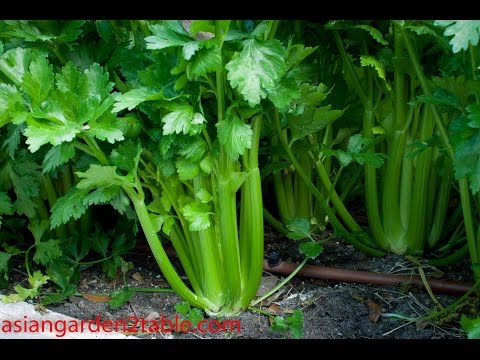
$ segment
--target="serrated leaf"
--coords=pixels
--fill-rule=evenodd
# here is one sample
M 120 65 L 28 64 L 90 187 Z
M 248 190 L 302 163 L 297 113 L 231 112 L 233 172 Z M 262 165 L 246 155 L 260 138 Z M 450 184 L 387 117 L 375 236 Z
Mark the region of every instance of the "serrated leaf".
M 368 66 L 372 67 L 376 71 L 378 75 L 384 82 L 388 90 L 391 90 L 391 86 L 387 80 L 386 77 L 385 70 L 381 62 L 376 58 L 372 56 L 368 55 L 364 55 L 360 56 L 360 62 L 361 66 L 365 67 Z
M 182 159 L 175 161 L 175 164 L 179 177 L 181 181 L 186 181 L 192 179 L 200 174 L 200 169 L 198 165 L 188 160 Z
M 0 71 L 16 85 L 19 86 L 21 85 L 23 77 L 28 68 L 28 65 L 30 61 L 30 57 L 31 51 L 20 47 L 14 47 L 16 48 L 7 51 L 1 55 L 0 60 Z
M 210 174 L 213 169 L 214 163 L 213 164 L 213 159 L 211 156 L 207 156 L 199 163 L 200 167 L 205 173 Z
M 277 108 L 283 109 L 289 105 L 295 99 L 300 98 L 301 94 L 300 90 L 294 78 L 283 78 L 271 93 L 269 93 L 268 97 Z
M 12 214 L 14 210 L 13 205 L 7 193 L 3 192 L 0 192 L 0 215 L 8 215 Z
M 118 195 L 120 188 L 118 185 L 113 185 L 111 186 L 107 186 L 99 188 L 88 194 L 83 200 L 84 205 L 87 207 L 93 205 L 105 204 L 108 203 Z
M 372 37 L 375 40 L 382 45 L 388 46 L 388 42 L 385 40 L 383 36 L 379 30 L 369 25 L 357 25 L 353 27 L 356 28 L 364 30 L 368 32 Z
M 20 111 L 24 108 L 22 94 L 15 86 L 2 83 L 0 83 L 0 128 L 9 123 L 17 116 L 18 112 L 16 111 Z
M 87 208 L 84 204 L 83 200 L 88 193 L 90 189 L 85 189 L 81 190 L 76 188 L 72 188 L 69 192 L 62 197 L 58 198 L 51 210 L 52 211 L 51 218 L 51 223 L 50 228 L 53 229 L 63 224 L 65 224 L 72 218 L 76 220 L 80 218 L 85 212 Z
M 2 145 L 2 149 L 5 148 L 9 156 L 12 160 L 15 159 L 15 154 L 18 148 L 20 143 L 21 131 L 21 127 L 17 125 L 11 124 L 11 125 L 7 127 L 7 133 L 6 138 Z
M 296 140 L 301 139 L 310 134 L 316 133 L 331 124 L 343 115 L 344 111 L 342 110 L 331 110 L 331 105 L 326 105 L 328 106 L 319 107 L 315 109 L 309 108 L 300 116 L 290 117 L 292 116 L 287 117 L 288 123 L 293 133 L 293 138 Z
M 468 333 L 467 334 L 468 339 L 480 339 L 480 317 L 476 318 L 477 319 L 468 318 L 467 316 L 463 315 L 462 316 L 460 322 L 463 330 Z
M 287 318 L 292 336 L 293 338 L 298 339 L 302 338 L 304 335 L 303 327 L 304 325 L 304 319 L 302 311 L 298 309 L 296 309 L 291 316 Z
M 191 309 L 190 305 L 186 302 L 182 302 L 182 303 L 175 304 L 174 307 L 175 311 L 184 316 L 187 316 Z
M 112 150 L 110 157 L 111 163 L 120 169 L 126 171 L 130 173 L 134 173 L 138 166 L 140 160 L 140 156 L 143 150 L 139 142 L 135 143 L 133 140 L 129 140 L 121 143 L 116 149 Z
M 453 37 L 450 41 L 450 44 L 454 53 L 458 53 L 462 50 L 467 50 L 470 44 L 473 46 L 477 45 L 479 41 L 480 24 L 480 20 L 436 20 L 433 25 L 440 26 L 445 28 L 444 35 L 448 37 L 453 35 Z
M 118 123 L 115 123 L 115 119 L 111 118 L 110 120 L 102 121 L 96 121 L 91 125 L 87 131 L 89 135 L 98 139 L 102 141 L 107 141 L 111 144 L 113 144 L 117 141 L 121 141 L 125 139 L 122 131 Z
M 49 143 L 54 146 L 59 145 L 64 142 L 71 142 L 81 130 L 78 124 L 67 121 L 61 125 L 50 121 L 48 122 L 39 123 L 35 126 L 30 125 L 25 129 L 24 134 L 27 137 L 26 144 L 30 145 L 27 147 L 31 152 L 35 152 L 43 145 Z
M 129 287 L 124 287 L 123 289 L 114 291 L 111 296 L 111 300 L 109 301 L 109 305 L 111 309 L 117 309 L 123 306 L 126 302 L 130 300 L 135 293 L 135 291 L 128 288 Z
M 180 144 L 179 154 L 192 161 L 195 162 L 202 158 L 207 149 L 207 143 L 201 138 L 194 138 L 189 141 L 184 142 Z
M 31 287 L 32 288 L 25 288 L 20 285 L 16 285 L 13 289 L 17 292 L 8 296 L 0 295 L 0 300 L 6 303 L 15 303 L 20 301 L 24 301 L 27 299 L 32 298 L 32 299 L 37 297 L 39 289 L 41 288 L 41 286 L 47 283 L 50 277 L 44 275 L 39 271 L 35 271 L 32 275 L 28 277 L 28 281 Z
M 192 40 L 183 29 L 180 24 L 178 20 L 164 20 L 161 24 L 157 25 L 158 24 L 149 26 L 149 28 L 153 35 L 145 38 L 146 45 L 147 49 L 155 50 L 159 50 L 171 47 L 175 47 L 182 46 Z
M 199 199 L 202 203 L 207 203 L 213 200 L 213 196 L 204 188 L 200 188 L 195 194 L 195 197 Z
M 54 85 L 54 79 L 53 66 L 49 64 L 46 57 L 40 56 L 29 63 L 29 71 L 23 76 L 22 87 L 29 97 L 32 104 L 38 105 L 46 99 Z
M 178 134 L 193 135 L 197 134 L 201 131 L 202 127 L 201 126 L 205 121 L 204 117 L 199 113 L 194 113 L 193 107 L 189 105 L 179 105 L 175 110 L 164 116 L 161 120 L 163 124 L 163 135 Z
M 480 106 L 476 105 L 467 107 L 468 116 L 458 116 L 453 119 L 450 124 L 449 129 L 452 135 L 451 143 L 454 149 L 454 160 L 455 178 L 458 180 L 466 176 L 469 181 L 471 191 L 475 195 L 480 189 L 480 129 L 476 124 L 475 118 L 480 115 Z
M 182 50 L 182 54 L 185 60 L 190 60 L 193 55 L 200 49 L 200 43 L 197 41 L 191 41 L 184 44 Z
M 163 94 L 152 88 L 144 87 L 133 89 L 117 97 L 116 97 L 112 112 L 116 113 L 121 111 L 125 109 L 131 110 L 138 106 L 142 102 L 153 100 L 157 100 L 163 98 Z
M 251 126 L 245 123 L 232 111 L 227 110 L 225 119 L 216 124 L 217 128 L 219 142 L 224 146 L 227 153 L 232 159 L 237 160 L 239 155 L 243 155 L 246 150 L 251 148 L 252 145 L 253 133 Z
M 315 258 L 323 252 L 323 248 L 321 244 L 314 242 L 307 242 L 299 245 L 299 249 L 300 253 L 305 255 L 308 258 L 313 259 Z
M 50 239 L 47 241 L 43 241 L 37 242 L 35 247 L 36 251 L 33 259 L 37 264 L 48 265 L 49 263 L 62 255 L 62 252 L 59 245 L 60 241 L 58 240 Z
M 189 230 L 193 231 L 197 231 L 204 230 L 210 227 L 211 224 L 209 219 L 210 215 L 210 206 L 205 203 L 193 202 L 181 208 L 181 212 L 189 223 Z
M 274 91 L 277 82 L 284 74 L 286 70 L 285 54 L 286 52 L 279 40 L 260 40 L 250 39 L 243 42 L 243 49 L 239 56 L 229 62 L 225 67 L 228 72 L 227 77 L 232 87 L 238 90 L 251 107 L 258 105 L 262 99 L 265 99 L 270 92 Z
M 63 143 L 57 146 L 52 147 L 47 153 L 44 158 L 42 164 L 42 173 L 44 174 L 50 172 L 54 170 L 59 166 L 67 162 L 75 156 L 75 148 L 73 142 L 66 142 L 68 143 Z
M 78 172 L 76 173 L 81 180 L 77 185 L 77 188 L 82 190 L 87 189 L 102 187 L 115 186 L 121 186 L 125 182 L 125 178 L 121 176 L 117 175 L 115 166 L 103 166 L 92 164 L 87 171 L 83 172 Z
M 287 235 L 290 239 L 297 240 L 305 239 L 307 238 L 311 238 L 311 224 L 309 219 L 303 218 L 294 218 L 289 220 L 286 226 L 289 231 Z
M 51 280 L 61 288 L 63 292 L 75 292 L 75 287 L 73 284 L 77 282 L 79 278 L 79 272 L 78 265 L 72 265 L 71 261 L 66 261 L 60 258 L 55 261 L 50 263 L 47 269 L 47 274 Z M 69 244 L 73 244 L 70 241 Z
M 202 48 L 194 55 L 190 61 L 187 66 L 187 77 L 191 80 L 197 80 L 201 77 L 205 77 L 209 73 L 218 70 L 222 65 L 222 60 L 221 51 L 219 46 L 214 46 L 210 48 Z

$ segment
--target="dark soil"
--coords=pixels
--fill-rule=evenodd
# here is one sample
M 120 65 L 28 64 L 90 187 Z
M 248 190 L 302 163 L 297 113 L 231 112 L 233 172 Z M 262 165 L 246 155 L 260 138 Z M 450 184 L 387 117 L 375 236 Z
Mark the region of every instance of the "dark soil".
M 415 323 L 392 318 L 387 314 L 401 314 L 412 317 L 423 316 L 434 309 L 434 304 L 427 292 L 411 286 L 387 287 L 335 282 L 302 278 L 295 278 L 267 302 L 271 307 L 264 306 L 262 310 L 269 310 L 282 315 L 291 314 L 294 309 L 301 309 L 304 317 L 304 338 L 327 339 L 347 338 L 352 339 L 382 338 L 393 339 L 449 339 L 465 337 L 458 325 L 458 316 L 451 316 L 448 321 Z M 130 317 L 157 319 L 161 314 L 168 319 L 174 319 L 176 314 L 174 306 L 182 301 L 177 295 L 170 293 L 137 293 L 119 309 L 111 310 L 107 302 L 92 301 L 80 296 L 73 296 L 63 304 L 46 306 L 51 310 L 79 319 L 93 320 L 98 316 L 103 320 L 124 320 L 128 322 Z M 325 252 L 313 263 L 319 265 L 397 274 L 417 274 L 416 267 L 401 257 L 392 255 L 377 259 L 369 256 L 338 240 L 325 244 Z M 265 316 L 254 312 L 246 312 L 238 317 L 241 324 L 241 332 L 201 333 L 174 333 L 170 334 L 152 333 L 137 333 L 132 335 L 147 338 L 173 337 L 178 338 L 284 338 L 290 335 L 282 333 L 273 333 L 270 329 L 269 319 Z M 169 287 L 150 254 L 139 251 L 132 254 L 127 260 L 133 262 L 134 268 L 128 272 L 126 279 L 129 287 Z M 123 287 L 123 276 L 113 281 L 107 278 L 97 265 L 84 270 L 78 288 L 79 293 L 109 295 L 114 290 Z M 280 253 L 282 260 L 298 261 L 302 259 L 291 240 L 275 238 L 267 229 L 266 240 L 266 254 L 273 250 Z M 467 261 L 444 270 L 443 277 L 467 282 L 471 281 Z M 437 299 L 444 307 L 456 300 L 454 296 L 437 295 Z M 437 270 L 426 267 L 425 271 L 429 276 L 438 275 Z M 265 279 L 273 275 L 264 273 Z

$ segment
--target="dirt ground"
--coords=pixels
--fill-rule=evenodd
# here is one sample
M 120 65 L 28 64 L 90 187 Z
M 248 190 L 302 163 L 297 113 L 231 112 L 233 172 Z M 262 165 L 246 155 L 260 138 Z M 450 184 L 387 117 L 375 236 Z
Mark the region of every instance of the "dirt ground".
M 336 282 L 304 278 L 295 278 L 278 293 L 268 300 L 263 310 L 270 310 L 280 315 L 291 314 L 294 309 L 301 309 L 304 317 L 304 338 L 309 339 L 448 339 L 465 338 L 456 321 L 440 323 L 426 322 L 418 324 L 388 317 L 392 313 L 415 317 L 425 315 L 435 307 L 428 293 L 412 286 L 386 287 Z M 130 317 L 157 319 L 162 313 L 165 318 L 174 319 L 177 313 L 174 306 L 182 301 L 174 293 L 137 293 L 119 309 L 110 309 L 107 302 L 93 301 L 81 296 L 74 296 L 60 305 L 48 305 L 48 309 L 79 319 L 93 320 L 98 316 L 103 320 L 124 320 L 128 323 Z M 351 269 L 410 275 L 417 272 L 415 266 L 400 257 L 392 255 L 379 259 L 368 256 L 339 240 L 335 240 L 325 245 L 325 250 L 313 264 Z M 218 338 L 275 339 L 290 337 L 283 333 L 275 333 L 270 330 L 269 320 L 266 316 L 252 312 L 245 312 L 237 318 L 241 325 L 241 331 L 213 333 L 137 333 L 133 335 L 145 338 Z M 127 258 L 135 267 L 128 272 L 126 279 L 129 287 L 168 287 L 152 256 L 144 251 L 137 251 Z M 78 289 L 81 294 L 109 295 L 114 290 L 123 287 L 123 276 L 113 281 L 107 278 L 97 265 L 83 270 Z M 266 254 L 276 250 L 283 260 L 300 261 L 301 257 L 290 239 L 274 239 L 275 235 L 267 228 L 266 239 Z M 472 280 L 466 262 L 449 269 L 443 269 L 447 278 L 468 282 Z M 264 287 L 271 287 L 270 283 L 281 280 L 281 276 L 275 277 L 271 274 L 264 273 Z M 444 306 L 451 304 L 456 297 L 437 294 L 438 301 Z M 434 269 L 426 269 L 431 276 Z

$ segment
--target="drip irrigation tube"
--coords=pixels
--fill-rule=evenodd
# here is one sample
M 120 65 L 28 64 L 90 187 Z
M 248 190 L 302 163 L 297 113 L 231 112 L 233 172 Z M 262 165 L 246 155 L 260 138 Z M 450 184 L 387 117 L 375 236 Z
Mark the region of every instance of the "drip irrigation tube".
M 335 280 L 345 282 L 358 283 L 388 286 L 396 286 L 407 282 L 424 287 L 422 280 L 419 275 L 400 275 L 379 273 L 344 269 L 330 267 L 318 266 L 306 264 L 296 275 L 306 277 L 329 280 Z M 448 280 L 432 279 L 428 278 L 427 281 L 433 292 L 454 295 L 463 295 L 474 285 L 472 284 Z M 269 265 L 269 260 L 264 260 L 264 271 L 284 275 L 288 275 L 299 265 L 284 261 L 281 261 L 276 264 Z

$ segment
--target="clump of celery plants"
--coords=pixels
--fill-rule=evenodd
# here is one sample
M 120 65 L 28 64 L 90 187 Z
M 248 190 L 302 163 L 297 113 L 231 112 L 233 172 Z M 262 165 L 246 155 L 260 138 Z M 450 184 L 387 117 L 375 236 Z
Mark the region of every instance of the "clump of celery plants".
M 55 228 L 83 215 L 90 205 L 109 204 L 124 214 L 132 205 L 158 264 L 170 285 L 188 303 L 216 316 L 237 314 L 248 306 L 255 295 L 261 279 L 263 255 L 263 230 L 262 201 L 258 163 L 258 148 L 262 119 L 262 102 L 290 96 L 282 81 L 286 71 L 285 50 L 280 41 L 273 39 L 278 21 L 260 21 L 255 28 L 241 21 L 194 21 L 190 24 L 179 21 L 163 21 L 149 24 L 143 21 L 134 32 L 137 42 L 114 53 L 109 63 L 110 74 L 97 64 L 92 64 L 82 71 L 71 62 L 54 71 L 47 60 L 41 61 L 39 72 L 48 74 L 48 87 L 43 88 L 45 100 L 33 107 L 27 119 L 25 133 L 30 152 L 35 152 L 48 143 L 59 150 L 70 146 L 88 155 L 89 166 L 85 171 L 76 171 L 77 181 L 73 189 L 57 200 L 52 210 L 51 227 Z M 148 135 L 126 141 L 124 122 L 115 114 L 135 108 Z M 182 280 L 165 253 L 159 234 L 171 240 L 188 278 L 189 285 Z M 114 86 L 123 91 L 121 95 L 112 91 Z M 199 31 L 209 36 L 196 36 Z
M 367 212 L 370 229 L 374 239 L 383 249 L 399 254 L 423 254 L 425 248 L 434 248 L 442 238 L 452 186 L 451 160 L 437 144 L 436 140 L 444 135 L 445 125 L 439 120 L 435 108 L 416 99 L 421 95 L 428 95 L 427 79 L 418 65 L 419 56 L 428 44 L 429 36 L 434 39 L 435 33 L 430 27 L 412 22 L 392 22 L 377 22 L 378 28 L 368 23 L 333 22 L 329 24 L 343 62 L 345 78 L 350 87 L 354 90 L 363 106 L 363 136 L 372 140 L 375 132 L 383 132 L 386 140 L 369 149 L 368 153 L 381 150 L 387 158 L 384 168 L 379 171 L 371 164 L 365 164 L 365 185 Z M 358 33 L 348 49 L 339 34 Z M 428 34 L 421 37 L 415 33 Z M 423 62 L 433 59 L 426 57 Z
M 18 301 L 36 297 L 40 294 L 39 289 L 49 281 L 56 284 L 59 291 L 41 299 L 45 302 L 61 301 L 75 293 L 81 265 L 102 263 L 102 267 L 110 277 L 115 277 L 117 269 L 126 267 L 121 255 L 130 250 L 134 243 L 131 228 L 132 223 L 123 221 L 129 228 L 117 227 L 112 231 L 92 217 L 89 208 L 80 216 L 50 230 L 50 214 L 58 199 L 72 190 L 75 182 L 75 173 L 85 162 L 72 142 L 50 141 L 51 145 L 46 145 L 34 153 L 27 151 L 26 125 L 46 116 L 52 124 L 64 122 L 71 117 L 74 105 L 68 103 L 73 97 L 64 103 L 57 99 L 45 100 L 52 94 L 57 66 L 65 63 L 65 50 L 79 45 L 81 35 L 92 34 L 92 29 L 86 21 L 1 21 L 0 34 L 3 42 L 0 47 L 0 215 L 7 215 L 0 221 L 0 286 L 4 285 L 16 260 L 22 260 L 30 288 L 25 288 L 20 284 L 15 286 L 16 293 L 2 297 L 2 301 Z M 48 127 L 50 139 L 54 139 L 55 127 Z M 66 115 L 62 117 L 59 111 L 51 117 L 55 109 L 65 109 Z M 92 261 L 92 252 L 96 253 L 102 257 Z M 124 233 L 111 242 L 112 236 Z M 82 45 L 88 47 L 88 41 Z

